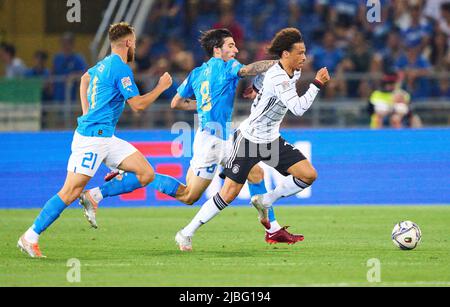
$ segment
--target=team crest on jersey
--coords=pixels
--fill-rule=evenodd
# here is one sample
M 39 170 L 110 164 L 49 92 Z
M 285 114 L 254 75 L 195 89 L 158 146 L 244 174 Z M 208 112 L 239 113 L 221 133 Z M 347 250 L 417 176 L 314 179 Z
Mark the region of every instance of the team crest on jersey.
M 126 78 L 122 78 L 121 81 L 123 88 L 126 88 L 132 86 L 131 78 L 129 77 L 124 77 Z
M 285 81 L 282 83 L 281 84 L 283 91 L 285 91 L 289 89 L 290 87 L 290 83 L 289 81 Z

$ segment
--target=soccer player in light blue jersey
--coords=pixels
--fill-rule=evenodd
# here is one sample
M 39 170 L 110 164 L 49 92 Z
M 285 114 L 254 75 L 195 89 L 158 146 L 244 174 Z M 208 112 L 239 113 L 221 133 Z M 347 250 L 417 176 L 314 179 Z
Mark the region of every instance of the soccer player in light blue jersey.
M 69 159 L 67 170 L 67 177 L 62 189 L 47 202 L 33 224 L 21 237 L 18 242 L 18 247 L 30 256 L 39 258 L 43 257 L 38 244 L 39 237 L 60 215 L 73 202 L 80 197 L 84 188 L 97 171 L 101 163 L 105 163 L 109 168 L 125 170 L 121 180 L 115 179 L 109 182 L 93 193 L 95 199 L 123 194 L 145 186 L 152 182 L 155 177 L 153 168 L 143 155 L 131 144 L 114 136 L 116 125 L 125 106 L 126 101 L 134 111 L 142 111 L 151 105 L 172 83 L 172 77 L 167 73 L 162 76 L 154 90 L 147 94 L 141 96 L 135 83 L 132 71 L 127 64 L 134 60 L 136 38 L 134 28 L 126 23 L 119 23 L 111 26 L 109 31 L 112 53 L 86 72 L 81 79 L 80 92 L 83 115 L 78 118 L 78 127 L 74 134 L 72 145 L 72 153 Z M 97 208 L 85 208 L 86 212 Z

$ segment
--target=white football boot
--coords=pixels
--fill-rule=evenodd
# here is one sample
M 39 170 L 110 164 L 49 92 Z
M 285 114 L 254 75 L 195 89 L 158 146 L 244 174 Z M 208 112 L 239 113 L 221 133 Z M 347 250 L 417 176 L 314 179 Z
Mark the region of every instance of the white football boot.
M 96 220 L 96 214 L 98 207 L 98 203 L 94 201 L 94 200 L 90 194 L 89 191 L 85 191 L 81 193 L 79 200 L 79 204 L 84 207 L 84 214 L 86 218 L 90 224 L 93 228 L 97 229 L 98 227 Z
M 270 229 L 269 211 L 271 207 L 271 204 L 268 204 L 264 203 L 264 195 L 260 194 L 261 195 L 256 195 L 251 198 L 251 203 L 255 208 L 258 212 L 258 217 L 261 223 L 266 229 Z
M 184 236 L 180 230 L 176 235 L 175 240 L 181 251 L 192 251 L 192 237 L 188 236 Z
M 34 243 L 34 244 L 25 240 L 24 236 L 21 236 L 17 244 L 17 247 L 23 252 L 27 254 L 32 258 L 46 258 L 46 256 L 42 255 L 41 251 L 40 251 L 38 243 Z

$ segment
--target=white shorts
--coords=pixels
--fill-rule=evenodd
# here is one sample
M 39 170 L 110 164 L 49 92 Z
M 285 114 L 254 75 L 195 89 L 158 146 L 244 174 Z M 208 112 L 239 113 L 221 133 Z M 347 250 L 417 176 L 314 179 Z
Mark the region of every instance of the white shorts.
M 78 132 L 75 132 L 71 148 L 72 153 L 69 159 L 67 170 L 74 173 L 86 175 L 93 178 L 101 163 L 105 163 L 106 166 L 112 169 L 117 169 L 120 164 L 128 157 L 136 152 L 137 150 L 134 146 L 129 143 L 114 136 L 109 138 L 95 137 L 88 137 L 80 135 Z
M 228 159 L 229 153 L 232 148 L 232 140 L 230 139 L 227 141 L 210 134 L 210 133 L 199 129 L 196 134 L 193 145 L 193 155 L 190 164 L 192 170 L 195 175 L 204 179 L 211 180 L 214 178 L 219 165 L 225 165 Z

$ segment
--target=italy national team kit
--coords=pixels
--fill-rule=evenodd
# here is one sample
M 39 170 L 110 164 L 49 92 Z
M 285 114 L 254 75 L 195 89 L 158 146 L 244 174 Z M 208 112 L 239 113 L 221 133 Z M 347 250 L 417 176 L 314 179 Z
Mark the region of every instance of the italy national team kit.
M 120 165 L 123 160 L 138 150 L 129 143 L 114 136 L 116 126 L 120 116 L 124 109 L 127 100 L 139 95 L 139 91 L 135 83 L 132 71 L 128 65 L 124 63 L 118 55 L 112 54 L 88 70 L 91 80 L 88 90 L 89 112 L 85 115 L 78 118 L 78 127 L 75 132 L 72 147 L 72 154 L 69 160 L 67 171 L 82 174 L 93 177 L 103 161 L 109 168 L 116 169 Z
M 231 132 L 231 123 L 235 94 L 240 78 L 238 74 L 243 65 L 234 59 L 225 62 L 220 58 L 213 58 L 201 66 L 193 70 L 181 86 L 177 90 L 180 96 L 187 99 L 195 96 L 197 103 L 197 108 L 199 123 L 199 127 L 194 139 L 193 150 L 193 156 L 191 162 L 191 167 L 195 175 L 205 179 L 212 180 L 217 170 L 218 165 L 224 165 L 228 159 L 228 155 L 231 145 L 229 138 Z

